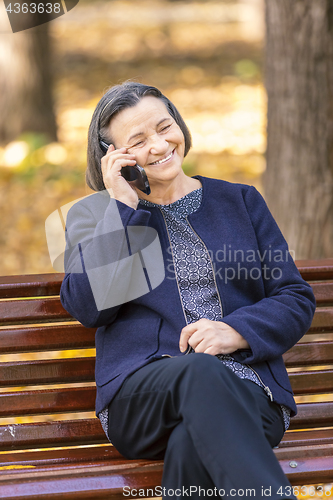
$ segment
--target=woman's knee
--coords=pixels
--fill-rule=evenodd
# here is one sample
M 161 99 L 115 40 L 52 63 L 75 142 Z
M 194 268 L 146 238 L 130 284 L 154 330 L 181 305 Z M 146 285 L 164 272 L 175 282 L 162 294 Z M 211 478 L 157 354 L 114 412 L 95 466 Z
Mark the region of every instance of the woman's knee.
M 219 360 L 214 356 L 209 354 L 203 353 L 194 353 L 187 356 L 185 356 L 183 366 L 187 376 L 195 381 L 200 380 L 202 381 L 207 380 L 208 384 L 211 381 L 216 381 L 217 377 L 222 378 L 230 376 L 230 370 Z M 232 372 L 231 376 L 233 376 Z
M 203 353 L 191 353 L 183 358 L 184 364 L 188 368 L 192 370 L 196 373 L 202 374 L 205 373 L 210 373 L 220 369 L 222 366 L 222 371 L 225 366 L 214 356 L 209 354 Z

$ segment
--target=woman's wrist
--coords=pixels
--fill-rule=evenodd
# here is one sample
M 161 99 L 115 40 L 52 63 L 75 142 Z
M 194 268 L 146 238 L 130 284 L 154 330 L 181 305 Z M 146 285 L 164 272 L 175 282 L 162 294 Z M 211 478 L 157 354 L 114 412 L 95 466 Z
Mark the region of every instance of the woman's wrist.
M 107 192 L 108 190 L 111 199 L 114 199 L 136 210 L 138 205 L 139 199 L 132 199 L 129 197 L 125 195 L 121 194 L 115 194 L 114 190 L 110 187 L 107 187 Z
M 116 200 L 119 201 L 124 204 L 135 210 L 136 210 L 138 205 L 138 201 L 129 200 L 128 198 L 121 197 L 117 197 Z

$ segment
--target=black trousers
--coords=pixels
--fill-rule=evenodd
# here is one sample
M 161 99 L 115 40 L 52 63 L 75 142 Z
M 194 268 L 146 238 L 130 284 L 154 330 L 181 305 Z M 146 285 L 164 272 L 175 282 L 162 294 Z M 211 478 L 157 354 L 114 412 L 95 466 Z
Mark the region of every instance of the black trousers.
M 161 495 L 165 498 L 204 498 L 208 496 L 242 498 L 246 497 L 271 499 L 294 498 L 290 484 L 283 472 L 272 450 L 280 441 L 284 432 L 282 411 L 278 405 L 270 401 L 263 389 L 251 381 L 241 379 L 214 356 L 201 353 L 193 353 L 185 356 L 161 359 L 150 363 L 127 378 L 109 407 L 109 437 L 119 452 L 129 459 L 142 458 L 156 459 L 164 458 L 164 467 Z

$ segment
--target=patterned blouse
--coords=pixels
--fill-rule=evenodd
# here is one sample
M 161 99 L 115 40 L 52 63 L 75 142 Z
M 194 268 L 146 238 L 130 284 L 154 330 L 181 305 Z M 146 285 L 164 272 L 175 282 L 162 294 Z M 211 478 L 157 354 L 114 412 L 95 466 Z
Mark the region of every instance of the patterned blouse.
M 206 318 L 215 321 L 221 321 L 223 316 L 221 303 L 218 294 L 211 260 L 207 249 L 200 237 L 193 230 L 187 219 L 188 215 L 199 209 L 202 197 L 202 187 L 169 204 L 165 205 L 159 205 L 146 200 L 138 200 L 141 206 L 157 207 L 161 210 L 167 227 L 171 243 L 170 256 L 168 265 L 177 280 L 186 318 L 188 324 L 195 322 L 202 318 Z M 269 388 L 264 386 L 261 380 L 249 365 L 244 365 L 236 361 L 229 355 L 220 354 L 216 357 L 241 378 L 250 380 L 263 388 L 267 394 L 271 394 Z M 103 428 L 107 436 L 108 418 L 108 409 L 106 408 L 98 415 Z M 283 415 L 285 430 L 290 426 L 290 409 L 280 404 Z M 189 353 L 195 351 L 190 347 Z

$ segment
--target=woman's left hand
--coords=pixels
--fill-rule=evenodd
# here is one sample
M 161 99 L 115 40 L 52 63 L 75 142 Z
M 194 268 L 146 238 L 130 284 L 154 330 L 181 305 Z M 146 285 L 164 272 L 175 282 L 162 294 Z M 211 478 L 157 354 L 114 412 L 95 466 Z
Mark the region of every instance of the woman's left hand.
M 182 353 L 187 349 L 187 344 L 191 346 L 195 351 L 196 353 L 200 352 L 213 355 L 220 354 L 229 354 L 234 352 L 239 349 L 249 349 L 250 347 L 247 341 L 234 329 L 228 325 L 222 322 L 205 319 L 201 319 L 198 321 L 188 325 L 182 329 L 180 337 L 179 346 Z

